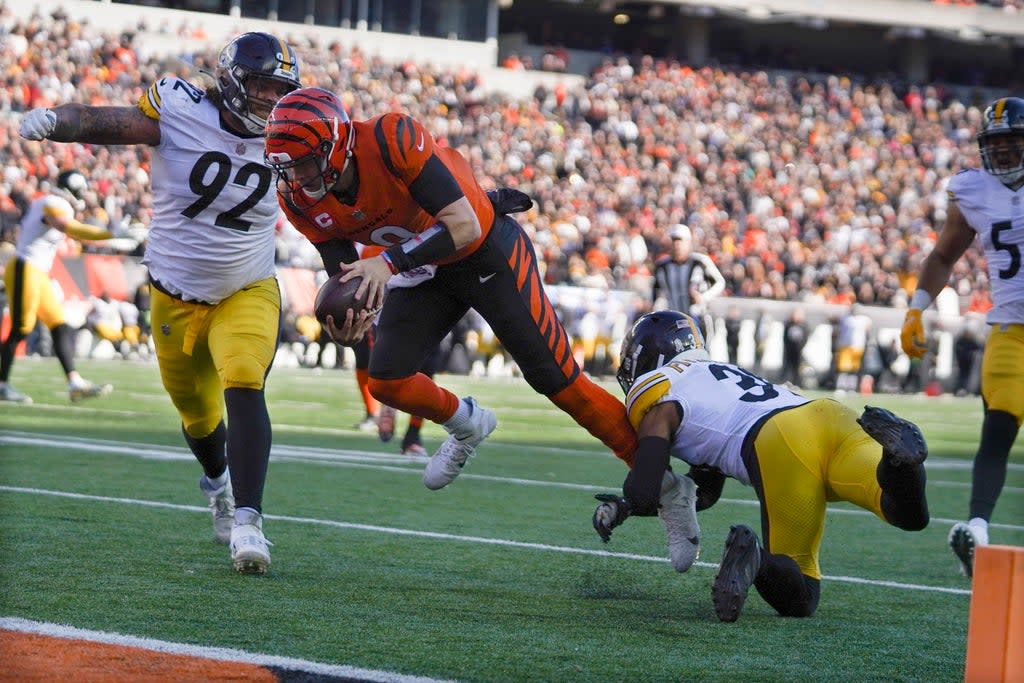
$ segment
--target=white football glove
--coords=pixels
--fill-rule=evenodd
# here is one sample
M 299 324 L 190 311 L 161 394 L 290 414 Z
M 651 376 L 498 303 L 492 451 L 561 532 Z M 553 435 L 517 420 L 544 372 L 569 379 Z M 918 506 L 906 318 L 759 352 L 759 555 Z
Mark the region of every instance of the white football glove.
M 37 108 L 28 112 L 23 118 L 20 125 L 19 132 L 22 137 L 31 140 L 42 140 L 48 138 L 54 131 L 56 126 L 57 118 L 56 114 L 49 109 L 45 108 Z

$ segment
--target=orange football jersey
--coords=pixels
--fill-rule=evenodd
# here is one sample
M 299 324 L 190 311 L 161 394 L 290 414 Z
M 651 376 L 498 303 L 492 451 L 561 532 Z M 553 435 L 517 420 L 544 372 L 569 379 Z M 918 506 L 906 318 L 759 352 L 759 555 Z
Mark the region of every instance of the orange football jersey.
M 345 239 L 364 244 L 387 247 L 406 242 L 436 223 L 434 216 L 419 204 L 409 188 L 419 182 L 418 192 L 429 192 L 431 180 L 450 185 L 449 172 L 473 208 L 482 228 L 482 236 L 439 263 L 452 263 L 475 251 L 487 236 L 494 220 L 494 209 L 485 192 L 479 185 L 467 160 L 456 150 L 437 146 L 429 133 L 411 117 L 395 113 L 389 113 L 360 122 L 353 122 L 354 145 L 352 151 L 358 174 L 358 187 L 353 204 L 342 202 L 331 192 L 310 208 L 300 212 L 279 195 L 280 204 L 295 228 L 314 244 L 334 239 Z M 445 168 L 429 163 L 435 156 Z

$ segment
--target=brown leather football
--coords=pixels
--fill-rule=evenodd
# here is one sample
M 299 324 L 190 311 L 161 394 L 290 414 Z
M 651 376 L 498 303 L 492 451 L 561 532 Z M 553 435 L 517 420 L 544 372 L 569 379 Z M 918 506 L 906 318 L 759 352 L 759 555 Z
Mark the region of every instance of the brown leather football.
M 358 311 L 365 308 L 365 296 L 357 301 L 355 295 L 363 279 L 358 276 L 342 283 L 341 279 L 343 272 L 329 278 L 320 288 L 315 298 L 314 309 L 315 316 L 322 324 L 326 324 L 327 315 L 333 316 L 335 325 L 340 327 L 344 324 L 347 312 L 350 308 Z

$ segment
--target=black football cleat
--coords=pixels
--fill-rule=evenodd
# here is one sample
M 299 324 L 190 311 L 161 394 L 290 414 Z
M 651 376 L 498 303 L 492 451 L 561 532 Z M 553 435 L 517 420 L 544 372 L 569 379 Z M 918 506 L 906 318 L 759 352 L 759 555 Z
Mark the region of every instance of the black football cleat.
M 928 454 L 927 444 L 919 428 L 913 423 L 898 417 L 894 413 L 879 407 L 865 406 L 865 410 L 857 421 L 868 435 L 882 445 L 885 454 L 893 463 L 915 465 L 924 462 Z
M 725 550 L 712 587 L 713 606 L 718 617 L 723 622 L 736 622 L 751 588 L 761 567 L 761 550 L 755 531 L 744 525 L 736 525 L 731 528 L 725 544 Z
M 987 531 L 976 527 L 972 527 L 965 523 L 959 522 L 952 527 L 948 537 L 948 541 L 950 548 L 961 564 L 961 573 L 969 578 L 973 577 L 973 564 L 976 547 L 988 544 Z

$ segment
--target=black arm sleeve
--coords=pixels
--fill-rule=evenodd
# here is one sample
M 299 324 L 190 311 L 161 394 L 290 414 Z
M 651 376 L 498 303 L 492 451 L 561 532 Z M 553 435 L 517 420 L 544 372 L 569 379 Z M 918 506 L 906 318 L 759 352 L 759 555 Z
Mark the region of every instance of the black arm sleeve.
M 464 196 L 464 193 L 451 171 L 435 154 L 426 163 L 417 177 L 408 187 L 410 193 L 414 200 L 427 212 L 435 216 L 445 207 Z
M 692 466 L 687 475 L 698 484 L 696 510 L 700 511 L 709 508 L 715 504 L 721 495 L 726 478 L 725 474 L 714 468 L 698 466 Z
M 353 242 L 345 239 L 332 239 L 327 241 L 314 244 L 323 261 L 326 272 L 332 277 L 340 271 L 340 262 L 351 263 L 359 259 L 358 253 Z
M 648 436 L 640 439 L 633 468 L 627 476 L 623 488 L 624 495 L 630 502 L 634 515 L 643 516 L 651 516 L 657 514 L 664 474 L 669 466 L 669 441 L 661 437 Z

